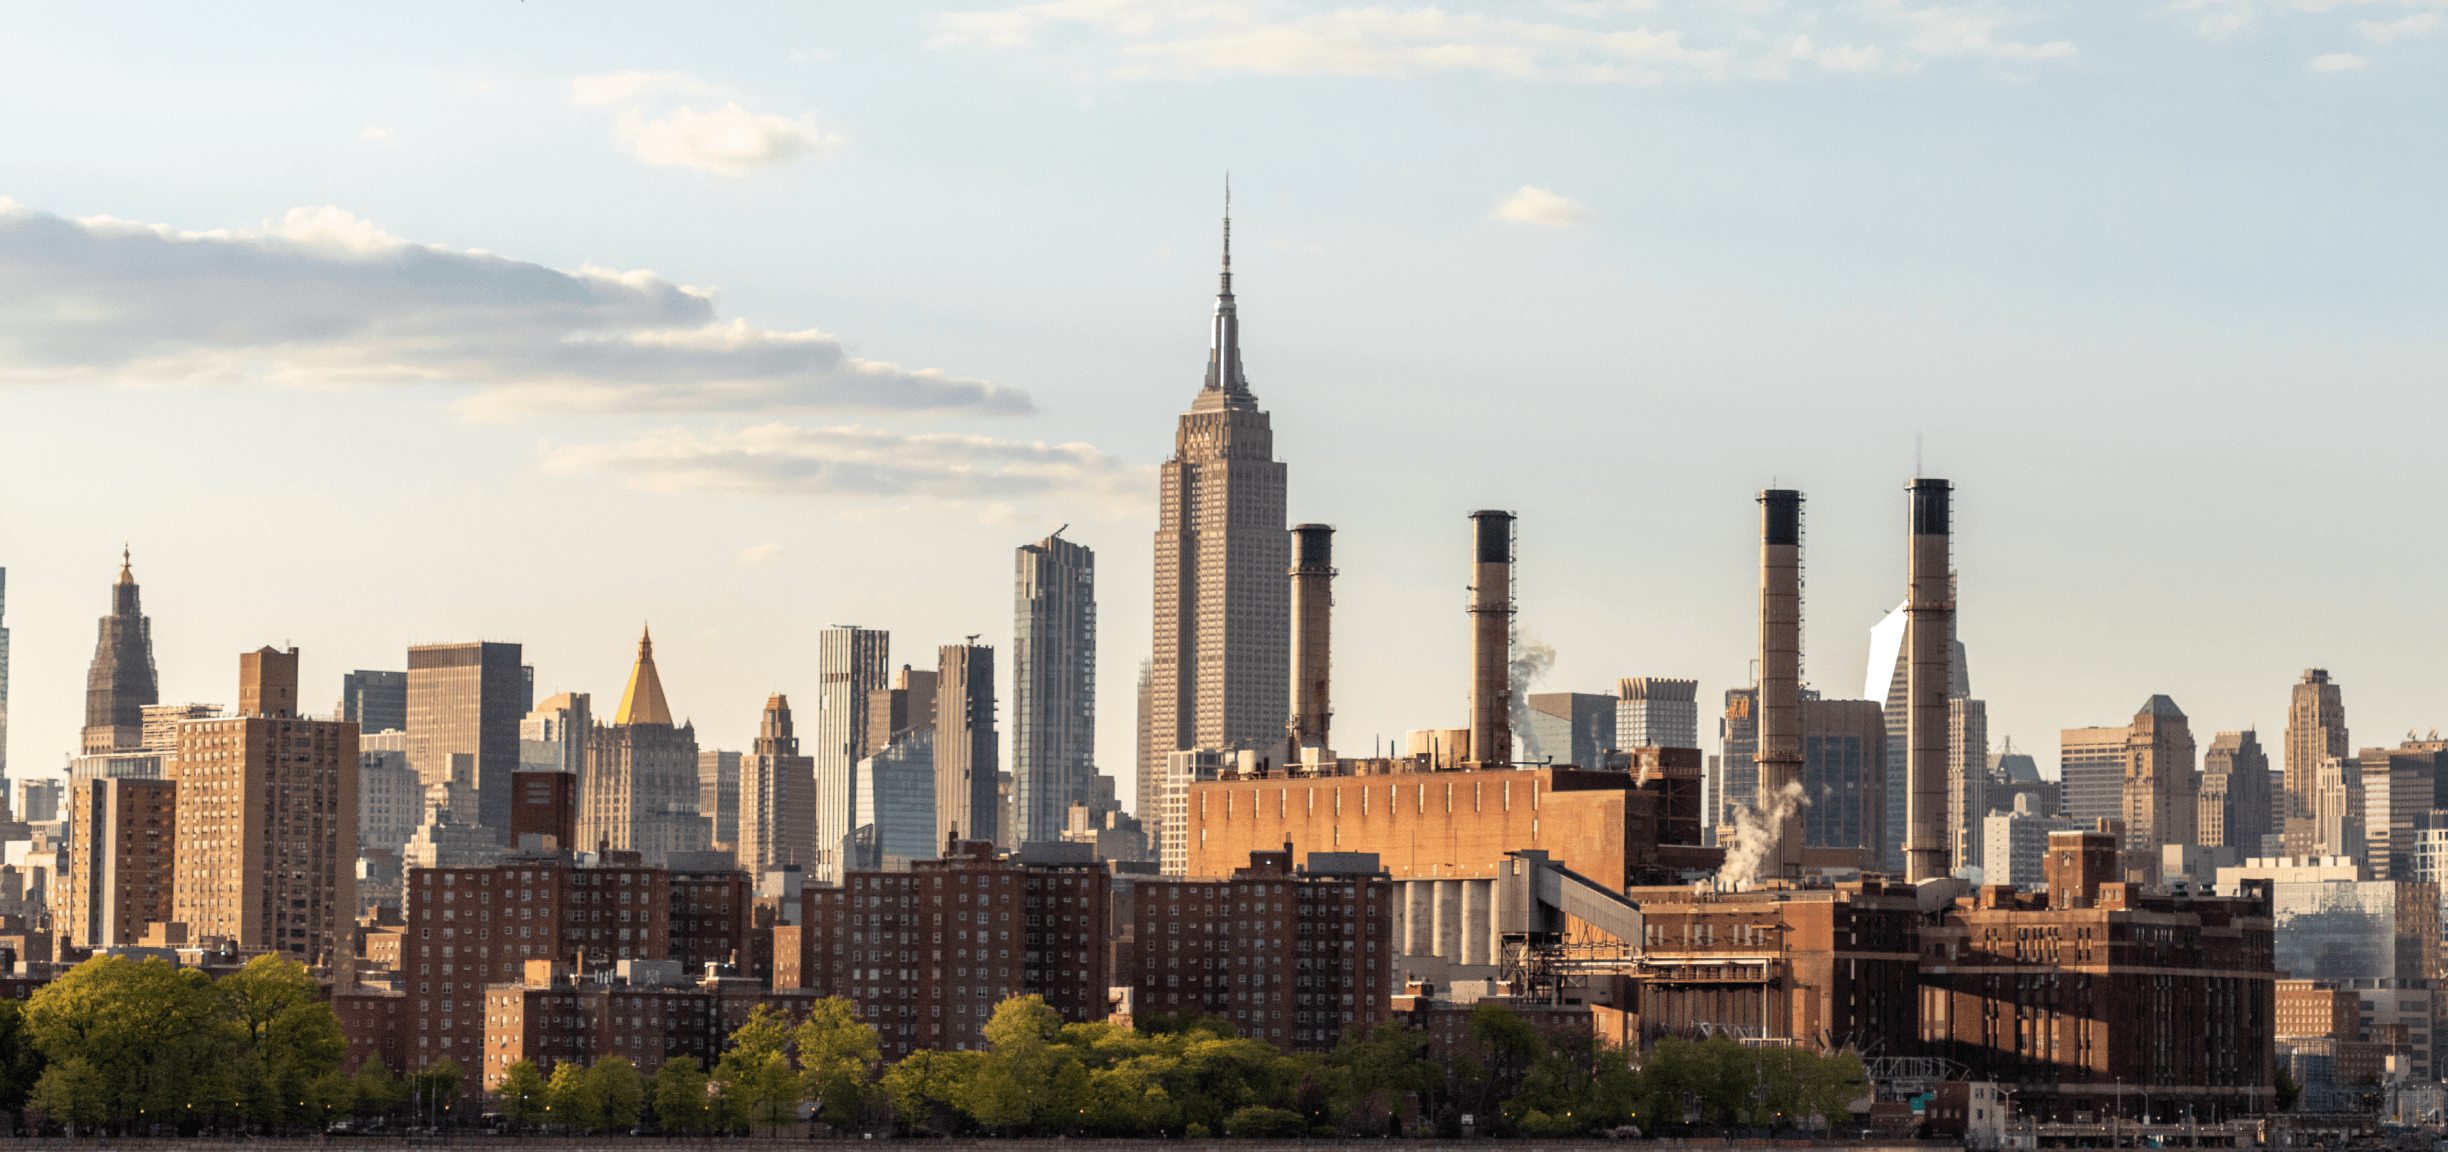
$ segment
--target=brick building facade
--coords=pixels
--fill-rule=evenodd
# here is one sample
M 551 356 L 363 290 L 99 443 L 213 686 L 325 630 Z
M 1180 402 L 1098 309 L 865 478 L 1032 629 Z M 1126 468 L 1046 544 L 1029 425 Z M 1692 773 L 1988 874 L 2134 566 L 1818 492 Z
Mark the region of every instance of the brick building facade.
M 1286 1050 L 1330 1050 L 1347 1028 L 1368 1029 L 1388 1018 L 1397 973 L 1392 923 L 1394 884 L 1372 865 L 1362 873 L 1294 871 L 1290 851 L 1250 852 L 1248 865 L 1221 879 L 1167 879 L 1136 883 L 1131 896 L 1136 915 L 1129 947 L 1118 949 L 1119 979 L 1134 985 L 1133 1008 L 1139 1015 L 1206 1013 L 1224 1017 L 1248 1037 L 1267 1040 Z M 1328 853 L 1311 856 L 1313 870 Z

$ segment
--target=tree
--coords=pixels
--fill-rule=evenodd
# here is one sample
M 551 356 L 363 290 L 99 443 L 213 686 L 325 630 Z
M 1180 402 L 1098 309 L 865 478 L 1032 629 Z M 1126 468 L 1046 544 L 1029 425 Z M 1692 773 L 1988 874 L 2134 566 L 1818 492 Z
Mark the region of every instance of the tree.
M 405 1095 L 405 1089 L 380 1059 L 367 1058 L 349 1082 L 350 1109 L 358 1116 L 371 1116 L 386 1113 L 398 1105 Z
M 880 1061 L 880 1045 L 875 1030 L 857 1017 L 858 1007 L 847 999 L 836 997 L 817 1001 L 795 1033 L 808 1096 L 820 1104 L 823 1121 L 841 1127 L 856 1121 L 873 1067 Z
M 0 1112 L 15 1113 L 25 1108 L 35 1086 L 46 1068 L 47 1062 L 27 1031 L 23 1002 L 0 998 Z
M 540 1122 L 547 1114 L 547 1086 L 543 1076 L 533 1061 L 522 1059 L 508 1066 L 497 1088 L 501 1111 L 515 1127 Z
M 211 986 L 212 997 L 227 1023 L 236 1049 L 225 1066 L 235 1081 L 246 1115 L 266 1124 L 312 1119 L 319 1110 L 317 1082 L 338 1071 L 346 1057 L 346 1038 L 328 1004 L 320 999 L 317 983 L 302 963 L 274 954 L 264 954 Z
M 456 1099 L 464 1075 L 458 1064 L 446 1055 L 436 1062 L 418 1070 L 410 1080 L 412 1096 L 432 1110 L 429 1115 L 438 1120 L 446 1115 L 451 1102 Z
M 2277 1067 L 2275 1075 L 2275 1109 L 2282 1112 L 2293 1110 L 2303 1091 L 2302 1086 L 2295 1080 L 2287 1066 L 2282 1064 Z
M 547 1122 L 561 1125 L 575 1132 L 591 1131 L 604 1126 L 603 1088 L 576 1060 L 564 1060 L 556 1065 L 547 1085 L 545 1097 Z
M 602 1123 L 616 1129 L 633 1127 L 639 1123 L 646 1094 L 643 1080 L 634 1065 L 626 1057 L 610 1056 L 600 1060 L 589 1070 L 588 1080 L 595 1093 L 595 1101 L 602 1111 Z
M 695 1132 L 706 1128 L 710 1119 L 708 1104 L 708 1078 L 692 1056 L 676 1056 L 663 1061 L 654 1078 L 653 1103 L 658 1125 L 667 1133 Z
M 797 1075 L 792 1071 L 786 1051 L 795 1033 L 781 1013 L 761 1004 L 731 1036 L 729 1046 L 713 1073 L 719 1087 L 715 1105 L 723 1127 L 760 1126 L 775 1130 L 795 1120 L 802 1093 Z
M 1278 1138 L 1295 1137 L 1305 1134 L 1308 1127 L 1299 1114 L 1286 1110 L 1253 1105 L 1236 1110 L 1224 1121 L 1227 1134 L 1237 1138 Z
M 71 1056 L 53 1063 L 36 1084 L 31 1095 L 34 1103 L 51 1118 L 66 1124 L 68 1135 L 73 1138 L 79 1125 L 91 1127 L 108 1118 L 111 1089 L 105 1078 L 92 1063 L 81 1057 Z
M 199 1098 L 218 1102 L 232 1098 L 216 1090 L 236 1044 L 206 975 L 157 958 L 137 961 L 118 956 L 88 960 L 34 993 L 24 1008 L 25 1033 L 52 1063 L 81 1058 L 96 1078 L 104 1117 L 172 1112 Z

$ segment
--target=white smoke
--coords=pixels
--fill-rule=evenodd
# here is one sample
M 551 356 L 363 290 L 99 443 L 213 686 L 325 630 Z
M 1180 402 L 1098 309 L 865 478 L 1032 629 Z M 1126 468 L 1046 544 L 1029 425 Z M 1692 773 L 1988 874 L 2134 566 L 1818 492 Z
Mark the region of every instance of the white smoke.
M 1764 811 L 1752 805 L 1735 809 L 1735 843 L 1727 849 L 1725 860 L 1717 876 L 1718 890 L 1742 890 L 1758 881 L 1759 866 L 1772 845 L 1773 829 L 1809 803 L 1800 782 L 1789 782 L 1770 797 L 1769 807 Z
M 1555 661 L 1556 654 L 1553 648 L 1515 623 L 1509 632 L 1509 722 L 1520 748 L 1520 761 L 1536 762 L 1542 754 L 1541 744 L 1531 723 L 1531 711 L 1527 702 L 1528 689 L 1533 682 L 1543 679 Z

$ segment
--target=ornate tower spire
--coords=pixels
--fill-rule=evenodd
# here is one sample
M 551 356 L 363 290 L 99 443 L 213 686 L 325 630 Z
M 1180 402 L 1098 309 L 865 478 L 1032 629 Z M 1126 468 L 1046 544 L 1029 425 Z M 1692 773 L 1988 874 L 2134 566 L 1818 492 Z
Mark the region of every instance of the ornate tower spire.
M 673 725 L 673 721 L 653 659 L 650 631 L 642 630 L 638 657 L 631 677 L 613 722 L 617 726 L 640 724 Z
M 1230 204 L 1229 181 L 1227 177 L 1223 223 L 1223 247 L 1219 291 L 1212 323 L 1210 361 L 1203 390 L 1238 396 L 1248 394 L 1247 382 L 1243 375 L 1238 339 L 1238 325 L 1230 258 Z

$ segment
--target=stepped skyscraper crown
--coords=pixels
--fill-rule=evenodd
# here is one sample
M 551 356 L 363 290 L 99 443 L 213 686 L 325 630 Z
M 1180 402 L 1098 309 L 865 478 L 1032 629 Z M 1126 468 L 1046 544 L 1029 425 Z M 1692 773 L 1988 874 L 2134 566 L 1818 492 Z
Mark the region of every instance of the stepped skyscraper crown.
M 1178 423 L 1175 454 L 1162 466 L 1155 569 L 1154 638 L 1144 745 L 1140 753 L 1138 798 L 1142 816 L 1153 815 L 1169 753 L 1195 748 L 1279 748 L 1289 710 L 1290 538 L 1286 523 L 1286 467 L 1273 458 L 1271 422 L 1247 384 L 1242 362 L 1230 260 L 1228 197 L 1223 258 L 1204 385 Z
M 142 743 L 143 707 L 159 703 L 157 677 L 150 640 L 149 619 L 142 614 L 139 587 L 133 576 L 131 555 L 123 548 L 123 565 L 112 590 L 112 612 L 100 620 L 96 651 L 89 669 L 86 717 L 81 749 L 87 755 L 135 748 Z

